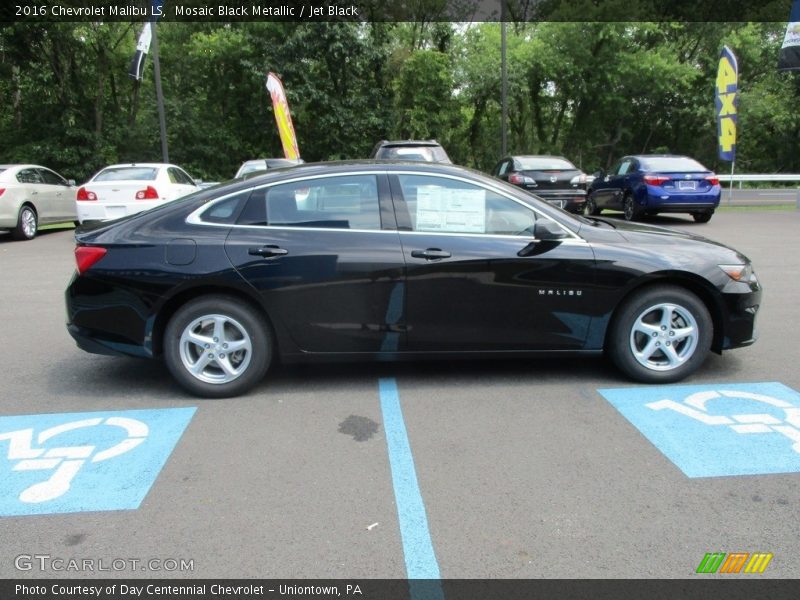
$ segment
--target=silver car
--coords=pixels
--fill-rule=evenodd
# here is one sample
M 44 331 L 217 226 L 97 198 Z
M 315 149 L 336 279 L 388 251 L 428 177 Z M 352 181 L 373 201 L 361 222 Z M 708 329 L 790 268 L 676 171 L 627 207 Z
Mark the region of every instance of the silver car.
M 50 169 L 38 165 L 24 164 L 0 165 L 0 230 L 9 230 L 15 240 L 29 240 L 34 238 L 41 224 L 72 222 L 77 220 L 74 198 L 74 180 L 68 180 Z

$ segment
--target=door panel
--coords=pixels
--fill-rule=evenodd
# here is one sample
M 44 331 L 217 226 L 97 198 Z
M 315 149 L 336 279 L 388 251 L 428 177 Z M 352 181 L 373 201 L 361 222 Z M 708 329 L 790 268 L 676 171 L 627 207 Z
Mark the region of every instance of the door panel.
M 423 351 L 562 350 L 583 348 L 591 317 L 584 308 L 592 286 L 594 274 L 594 257 L 588 244 L 565 242 L 538 242 L 532 255 L 521 257 L 517 254 L 530 246 L 531 240 L 509 237 L 455 236 L 402 233 L 401 240 L 407 264 L 407 307 L 409 349 Z M 413 252 L 433 247 L 450 254 L 450 258 L 434 259 L 415 258 Z
M 226 243 L 226 252 L 239 273 L 260 293 L 269 314 L 286 328 L 297 346 L 305 352 L 395 352 L 405 348 L 404 261 L 397 231 L 381 229 L 375 175 L 350 177 L 337 177 L 280 185 L 254 191 L 239 219 L 251 223 L 259 221 L 266 203 L 267 222 L 284 223 L 277 226 L 239 226 L 232 229 Z
M 527 205 L 474 183 L 439 177 L 400 174 L 391 178 L 401 242 L 407 266 L 406 287 L 409 350 L 418 351 L 566 350 L 583 348 L 591 318 L 583 308 L 594 279 L 594 256 L 589 245 L 564 233 L 570 239 L 547 241 L 533 239 L 537 219 L 548 219 Z

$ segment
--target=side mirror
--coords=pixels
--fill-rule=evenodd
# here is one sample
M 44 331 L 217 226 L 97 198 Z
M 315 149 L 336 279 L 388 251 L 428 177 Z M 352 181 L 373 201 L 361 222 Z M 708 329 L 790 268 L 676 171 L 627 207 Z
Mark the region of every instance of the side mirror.
M 197 178 L 193 180 L 195 185 L 198 186 L 199 186 L 203 183 L 203 179 Z
M 537 240 L 544 241 L 552 241 L 562 239 L 568 236 L 566 232 L 555 222 L 549 219 L 543 218 L 538 218 L 534 226 L 534 236 Z
M 68 179 L 67 182 L 68 186 L 72 187 L 76 186 L 76 181 L 73 179 Z
M 593 175 L 594 178 L 601 178 L 605 176 L 605 171 L 602 169 L 598 169 Z

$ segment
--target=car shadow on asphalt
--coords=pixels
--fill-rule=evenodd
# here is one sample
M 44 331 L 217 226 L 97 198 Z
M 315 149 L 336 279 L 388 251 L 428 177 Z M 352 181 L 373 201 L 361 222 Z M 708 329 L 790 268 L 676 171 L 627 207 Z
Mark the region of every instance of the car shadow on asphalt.
M 380 378 L 395 378 L 410 384 L 452 389 L 456 394 L 464 386 L 548 386 L 563 387 L 565 394 L 575 389 L 590 390 L 606 387 L 631 387 L 648 385 L 628 379 L 604 357 L 563 357 L 538 359 L 448 360 L 397 362 L 296 364 L 272 366 L 262 382 L 242 399 L 259 396 L 325 393 L 333 389 L 361 392 L 375 388 Z M 54 365 L 49 371 L 46 382 L 47 392 L 53 396 L 116 399 L 129 405 L 131 400 L 146 407 L 151 401 L 206 402 L 181 389 L 174 381 L 162 361 L 119 357 L 92 356 L 89 360 L 73 358 Z M 738 381 L 737 373 L 742 371 L 746 355 L 729 351 L 722 357 L 712 353 L 701 368 L 681 384 L 701 384 Z

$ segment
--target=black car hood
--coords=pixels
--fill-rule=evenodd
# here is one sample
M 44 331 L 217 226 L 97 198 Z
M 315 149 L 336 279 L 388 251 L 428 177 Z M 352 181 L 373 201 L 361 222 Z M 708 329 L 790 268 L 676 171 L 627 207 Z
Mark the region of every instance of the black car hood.
M 697 234 L 671 228 L 659 226 L 613 219 L 597 218 L 600 226 L 584 225 L 578 234 L 590 241 L 594 241 L 609 244 L 623 244 L 635 248 L 643 248 L 647 247 L 652 250 L 668 246 L 681 248 L 695 252 L 703 250 L 714 253 L 719 252 L 723 254 L 734 253 L 742 260 L 747 260 L 742 254 L 726 245 Z

